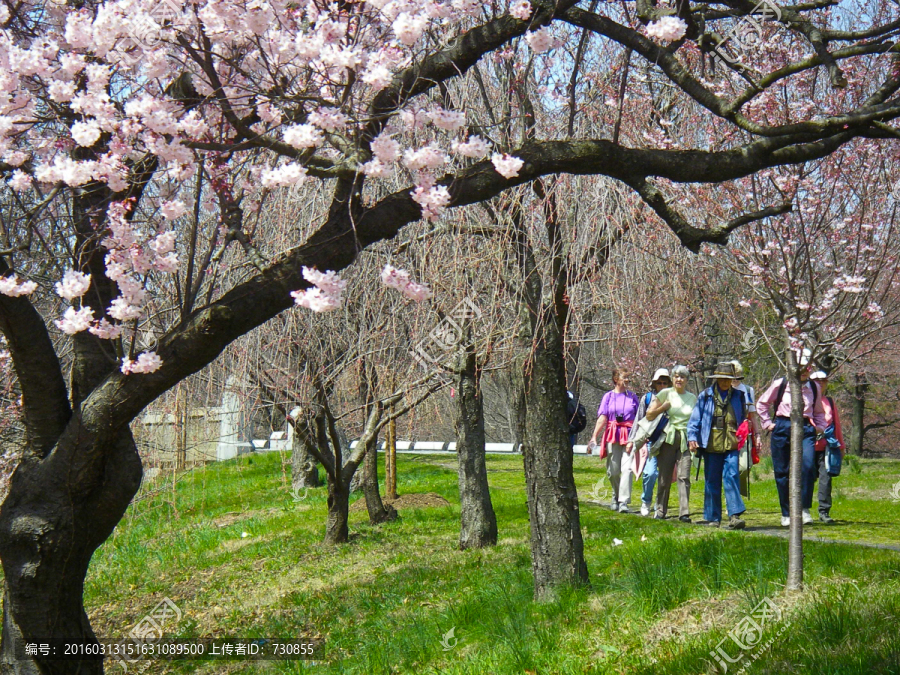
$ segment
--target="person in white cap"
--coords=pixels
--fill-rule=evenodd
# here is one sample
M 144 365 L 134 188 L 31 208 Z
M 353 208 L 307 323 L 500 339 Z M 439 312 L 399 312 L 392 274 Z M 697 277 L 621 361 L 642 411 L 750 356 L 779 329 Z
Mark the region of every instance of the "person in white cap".
M 832 524 L 836 521 L 829 515 L 832 505 L 832 477 L 827 471 L 825 459 L 827 440 L 823 437 L 817 439 L 815 447 L 816 471 L 818 478 L 818 500 L 819 518 L 823 523 Z M 825 409 L 825 416 L 826 426 L 834 424 L 834 435 L 840 443 L 841 456 L 843 456 L 846 448 L 842 432 L 841 423 L 835 403 L 832 397 L 826 395 L 828 384 L 828 374 L 823 371 L 818 371 L 810 375 L 810 380 L 814 381 L 820 385 L 820 391 Z
M 785 527 L 790 526 L 789 485 L 791 446 L 791 391 L 786 378 L 776 378 L 763 395 L 759 397 L 756 406 L 763 428 L 771 431 L 770 445 L 776 483 L 782 515 L 780 524 Z M 804 525 L 813 522 L 810 512 L 815 476 L 815 452 L 814 447 L 817 434 L 822 433 L 826 426 L 825 412 L 822 396 L 818 386 L 809 380 L 810 368 L 810 352 L 804 349 L 798 364 L 802 367 L 800 375 L 804 405 L 804 416 L 801 481 L 802 485 L 802 516 Z
M 648 452 L 649 448 L 645 444 L 635 458 L 635 476 L 642 476 L 642 499 L 640 512 L 642 516 L 649 516 L 652 508 L 654 490 L 658 476 L 658 468 L 657 457 L 651 457 Z M 667 368 L 660 368 L 655 371 L 650 384 L 650 390 L 641 397 L 639 406 L 636 415 L 638 421 L 644 418 L 648 409 L 660 391 L 673 385 Z M 634 443 L 634 438 L 638 428 L 635 423 L 629 434 L 627 452 L 631 453 Z

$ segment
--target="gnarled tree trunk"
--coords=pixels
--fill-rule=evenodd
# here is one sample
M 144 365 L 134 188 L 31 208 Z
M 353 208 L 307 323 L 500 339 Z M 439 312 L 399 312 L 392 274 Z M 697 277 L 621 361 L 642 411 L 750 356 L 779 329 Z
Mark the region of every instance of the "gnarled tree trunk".
M 364 467 L 364 477 L 362 486 L 371 525 L 394 520 L 397 518 L 397 513 L 393 506 L 384 504 L 380 494 L 378 479 L 377 437 L 371 440 L 365 454 Z
M 362 486 L 371 525 L 394 520 L 397 518 L 397 511 L 391 506 L 385 506 L 381 498 L 378 481 L 377 434 L 368 438 L 366 445 L 363 471 Z M 360 391 L 361 397 L 365 403 L 367 416 L 371 415 L 376 406 L 375 395 L 375 389 L 376 375 L 373 367 L 365 363 L 363 375 L 360 379 Z
M 88 471 L 80 475 L 72 464 L 74 455 L 96 452 L 96 440 L 78 424 L 72 424 L 50 454 L 42 459 L 27 455 L 12 477 L 10 494 L 0 510 L 0 548 L 3 552 L 4 583 L 2 649 L 0 653 L 0 672 L 21 674 L 40 673 L 102 673 L 102 661 L 87 658 L 77 661 L 48 661 L 35 656 L 24 657 L 24 643 L 56 638 L 95 640 L 82 600 L 84 580 L 93 553 L 111 534 L 139 487 L 142 475 L 141 462 L 127 426 L 112 442 L 101 474 Z
M 350 492 L 348 483 L 340 477 L 336 479 L 326 473 L 328 491 L 327 504 L 328 508 L 324 544 L 331 545 L 347 542 L 349 534 L 348 525 L 349 499 Z
M 296 491 L 302 489 L 320 487 L 320 482 L 317 462 L 304 439 L 300 434 L 294 432 L 292 442 L 292 489 Z
M 566 420 L 566 390 L 562 343 L 556 324 L 551 320 L 538 325 L 539 334 L 526 373 L 527 421 L 525 442 L 523 451 L 530 524 L 535 599 L 548 601 L 554 597 L 556 587 L 566 584 L 588 584 L 588 570 L 584 559 L 578 500 L 573 475 L 573 459 Z
M 454 409 L 454 422 L 457 436 L 458 474 L 461 525 L 459 544 L 460 549 L 479 548 L 496 544 L 498 532 L 496 518 L 490 497 L 485 459 L 485 432 L 483 406 L 480 385 L 480 374 L 477 369 L 474 347 L 470 343 L 459 349 L 456 380 L 457 394 Z

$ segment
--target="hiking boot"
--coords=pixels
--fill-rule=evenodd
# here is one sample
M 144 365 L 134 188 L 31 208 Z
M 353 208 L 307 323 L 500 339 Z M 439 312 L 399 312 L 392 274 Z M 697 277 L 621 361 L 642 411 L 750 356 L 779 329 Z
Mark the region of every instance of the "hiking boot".
M 744 529 L 746 525 L 744 520 L 740 519 L 737 515 L 731 515 L 729 521 L 730 522 L 726 525 L 726 529 L 733 530 L 739 530 Z
M 683 523 L 687 523 L 690 524 L 692 521 L 690 517 L 686 515 L 684 515 L 679 517 L 679 521 Z
M 820 513 L 819 518 L 820 521 L 826 524 L 832 524 L 836 521 L 827 513 Z
M 782 516 L 781 519 L 781 526 L 784 527 L 789 527 L 790 525 L 790 517 L 788 516 Z
M 804 509 L 802 512 L 802 521 L 804 525 L 812 523 L 813 519 L 808 509 Z
M 650 503 L 648 502 L 644 502 L 642 501 L 640 513 L 641 513 L 641 516 L 647 517 L 650 513 Z
M 623 503 L 622 503 L 618 505 L 618 512 L 621 513 L 628 513 L 630 512 L 627 504 Z
M 720 522 L 718 521 L 704 521 L 703 524 L 707 526 L 716 528 L 720 527 Z

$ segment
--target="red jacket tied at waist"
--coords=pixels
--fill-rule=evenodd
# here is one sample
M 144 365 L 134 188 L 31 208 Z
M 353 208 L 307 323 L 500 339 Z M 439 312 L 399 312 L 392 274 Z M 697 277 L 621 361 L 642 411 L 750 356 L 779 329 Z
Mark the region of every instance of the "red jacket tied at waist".
M 619 422 L 614 418 L 609 420 L 606 429 L 603 440 L 604 444 L 616 443 L 625 446 L 628 442 L 628 437 L 633 421 L 627 421 Z

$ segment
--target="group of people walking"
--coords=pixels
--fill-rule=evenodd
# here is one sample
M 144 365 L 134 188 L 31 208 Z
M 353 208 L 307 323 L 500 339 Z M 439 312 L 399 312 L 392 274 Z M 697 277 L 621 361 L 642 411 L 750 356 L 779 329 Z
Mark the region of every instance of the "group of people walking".
M 641 477 L 641 515 L 667 518 L 671 485 L 677 481 L 680 522 L 691 523 L 689 502 L 692 466 L 701 461 L 705 476 L 703 523 L 716 527 L 722 522 L 722 494 L 724 490 L 728 518 L 725 528 L 742 530 L 746 525 L 742 517 L 746 509 L 743 498 L 749 492 L 749 468 L 761 443 L 761 433 L 769 430 L 772 460 L 784 527 L 790 524 L 789 493 L 791 389 L 785 378 L 776 378 L 757 401 L 754 389 L 744 384 L 744 371 L 739 361 L 720 362 L 710 377 L 713 382 L 697 396 L 687 390 L 690 369 L 679 364 L 670 371 L 662 367 L 654 373 L 649 390 L 640 397 L 629 389 L 629 372 L 617 368 L 612 373 L 614 389 L 605 394 L 598 410 L 598 419 L 588 446 L 589 455 L 595 447 L 607 463 L 607 473 L 612 491 L 611 509 L 624 513 L 630 512 L 633 477 Z M 844 452 L 843 437 L 834 401 L 825 395 L 829 376 L 823 371 L 813 372 L 806 353 L 800 359 L 803 409 L 802 515 L 804 523 L 812 522 L 811 510 L 814 487 L 818 480 L 819 519 L 831 524 L 831 476 L 826 460 L 827 438 Z

